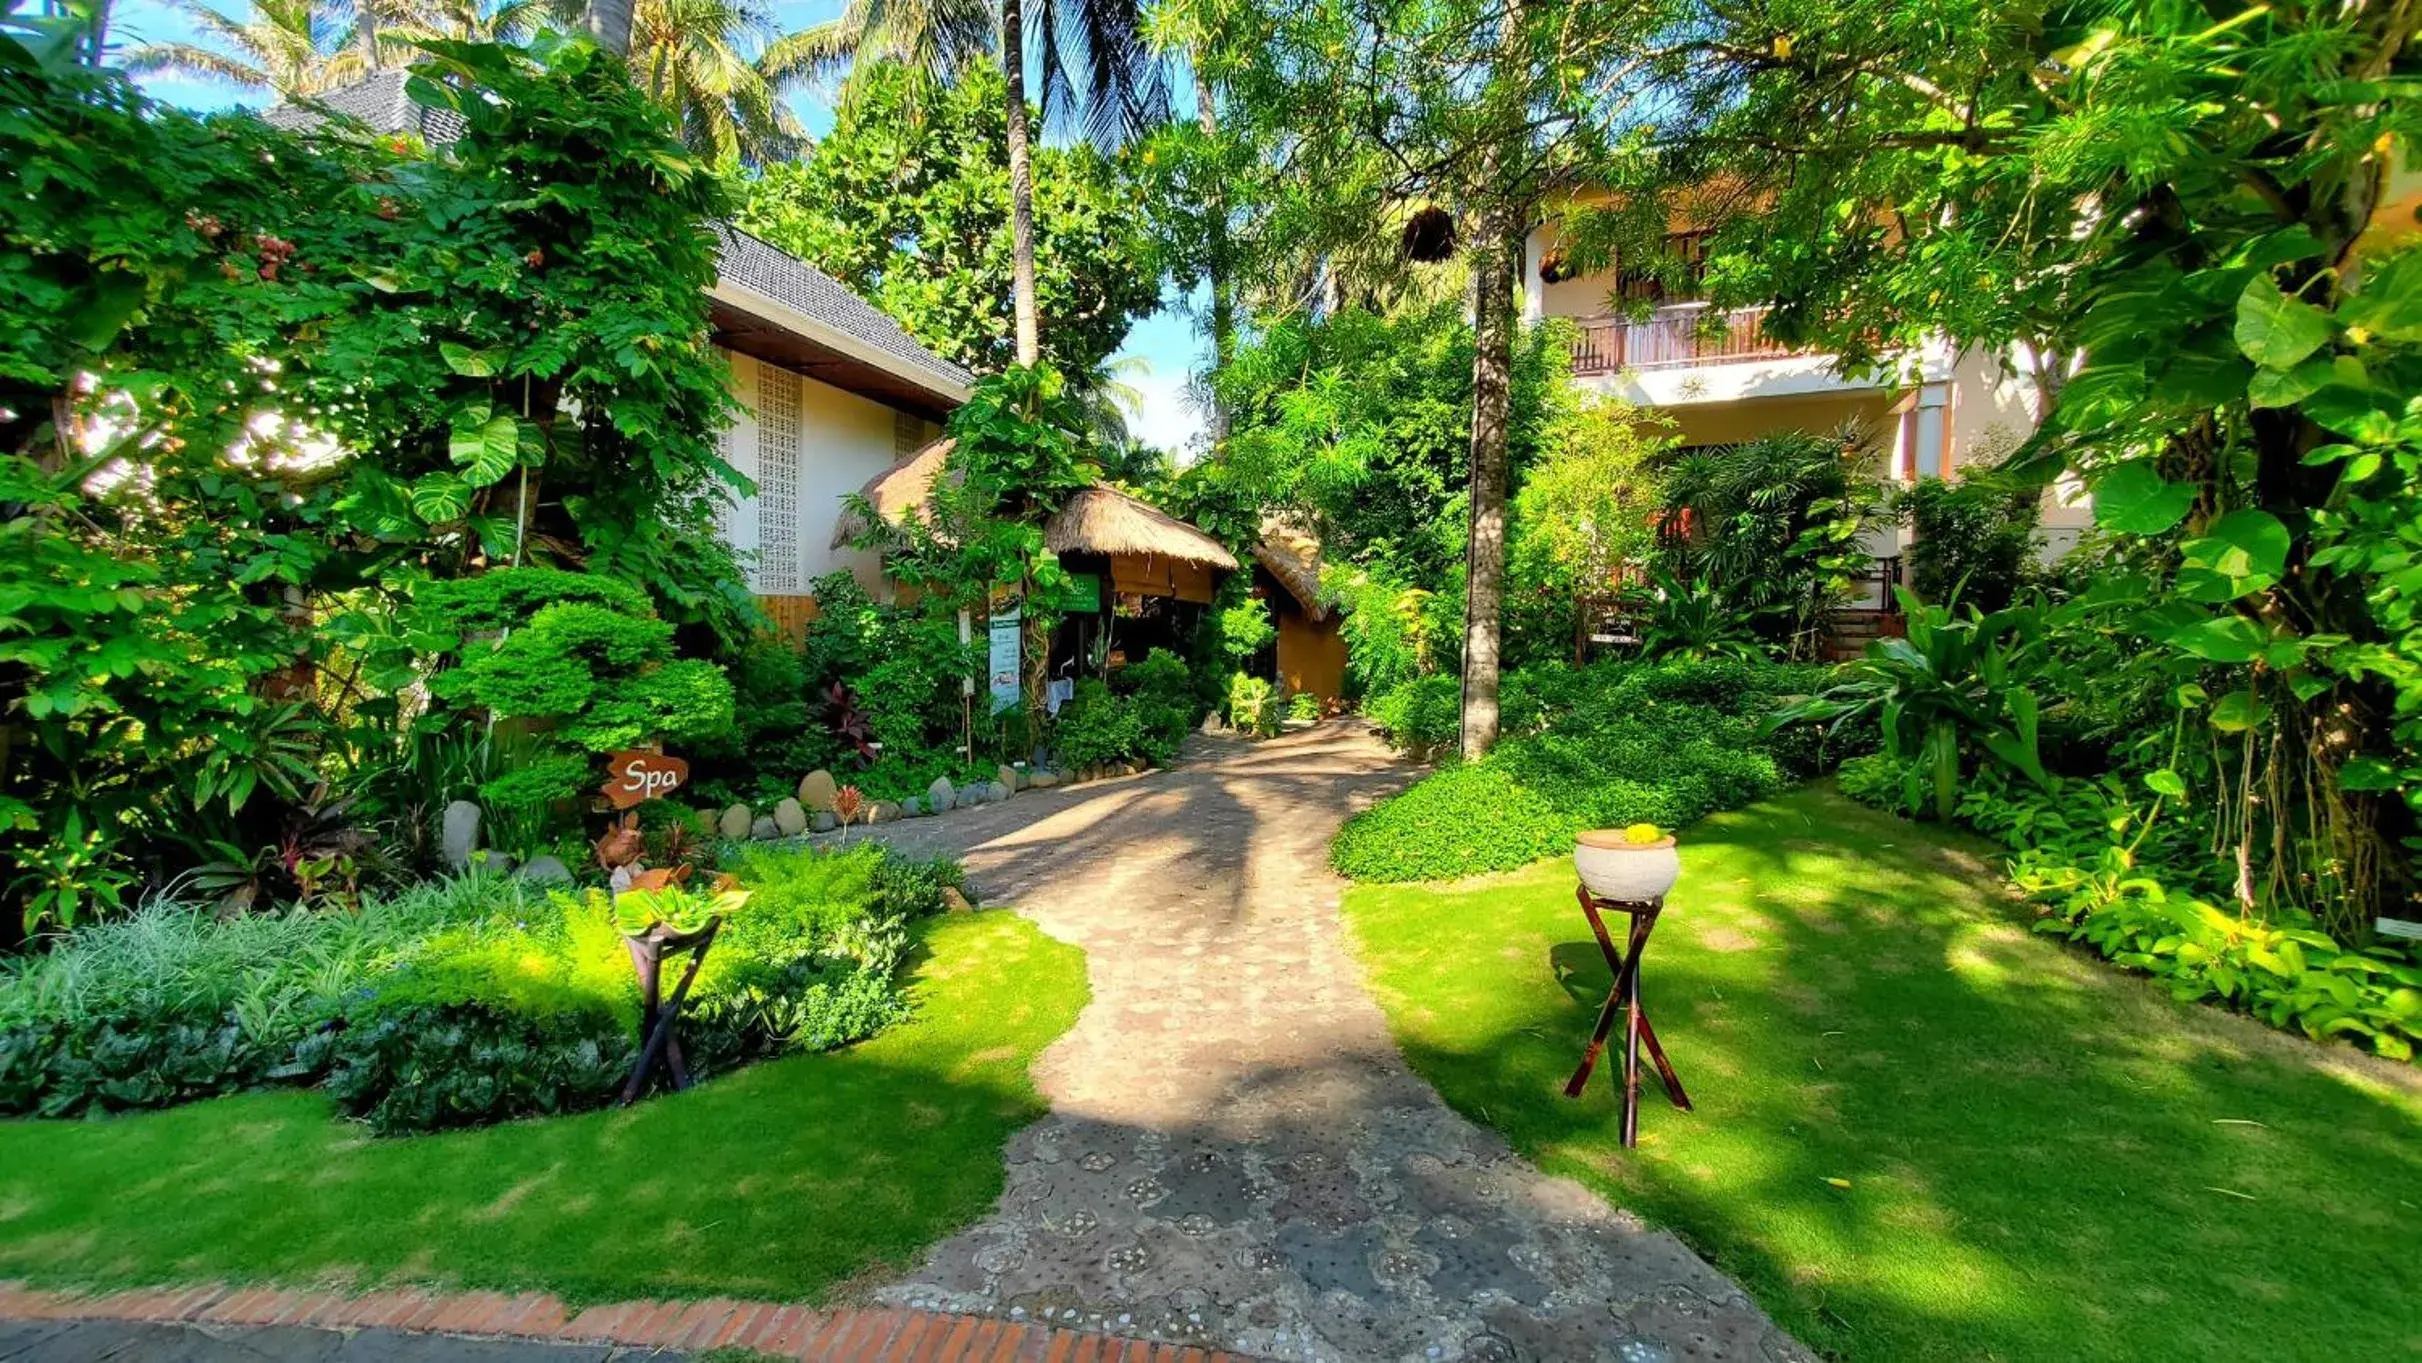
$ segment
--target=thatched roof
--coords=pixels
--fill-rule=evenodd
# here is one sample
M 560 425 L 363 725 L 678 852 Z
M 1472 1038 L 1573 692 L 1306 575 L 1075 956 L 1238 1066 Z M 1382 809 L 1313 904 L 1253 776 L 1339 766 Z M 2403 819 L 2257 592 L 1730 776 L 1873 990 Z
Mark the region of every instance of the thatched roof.
M 1321 547 L 1317 538 L 1299 524 L 1277 515 L 1264 518 L 1260 537 L 1253 550 L 1256 559 L 1295 598 L 1310 619 L 1318 623 L 1330 612 L 1319 591 Z
M 897 525 L 924 508 L 955 444 L 952 438 L 946 436 L 933 442 L 908 459 L 894 465 L 865 484 L 860 491 L 886 521 Z M 866 529 L 858 514 L 844 509 L 837 523 L 830 547 L 843 548 Z
M 1055 553 L 1129 554 L 1151 556 L 1234 571 L 1239 563 L 1223 546 L 1202 531 L 1133 496 L 1103 485 L 1076 492 L 1045 525 L 1045 545 Z M 895 464 L 865 484 L 860 492 L 886 521 L 896 525 L 923 511 L 955 445 L 947 436 L 932 443 L 907 460 Z M 839 548 L 857 537 L 864 528 L 859 517 L 845 510 L 838 522 L 831 544 Z
M 1223 546 L 1202 531 L 1129 494 L 1103 485 L 1076 492 L 1044 526 L 1045 545 L 1054 552 L 1154 556 L 1226 570 L 1239 568 L 1238 562 Z

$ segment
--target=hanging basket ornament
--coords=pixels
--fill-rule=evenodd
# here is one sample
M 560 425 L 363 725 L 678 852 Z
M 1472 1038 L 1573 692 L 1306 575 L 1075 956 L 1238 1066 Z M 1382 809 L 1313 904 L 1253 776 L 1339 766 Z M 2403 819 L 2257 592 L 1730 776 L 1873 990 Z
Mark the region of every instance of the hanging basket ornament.
M 1453 215 L 1436 205 L 1426 205 L 1411 215 L 1405 224 L 1401 239 L 1402 253 L 1408 261 L 1425 264 L 1443 263 L 1452 257 L 1456 248 L 1457 232 Z

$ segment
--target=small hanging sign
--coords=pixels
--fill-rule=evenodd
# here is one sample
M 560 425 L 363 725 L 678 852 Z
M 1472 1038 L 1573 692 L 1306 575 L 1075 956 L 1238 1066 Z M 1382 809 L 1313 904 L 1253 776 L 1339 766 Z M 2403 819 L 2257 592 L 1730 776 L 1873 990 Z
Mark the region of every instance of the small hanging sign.
M 607 764 L 607 778 L 601 790 L 608 804 L 615 809 L 628 809 L 645 801 L 665 796 L 687 783 L 690 769 L 686 760 L 660 753 L 641 750 L 629 750 L 610 754 Z

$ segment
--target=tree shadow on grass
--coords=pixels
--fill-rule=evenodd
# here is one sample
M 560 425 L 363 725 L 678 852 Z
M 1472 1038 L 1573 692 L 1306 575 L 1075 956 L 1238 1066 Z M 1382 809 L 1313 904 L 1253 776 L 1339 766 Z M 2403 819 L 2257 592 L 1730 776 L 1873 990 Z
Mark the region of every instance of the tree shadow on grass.
M 1811 791 L 1699 825 L 1684 835 L 1686 872 L 1644 960 L 1643 995 L 1698 1112 L 1678 1114 L 1644 1081 L 1641 1149 L 1624 1153 L 1614 1135 L 1615 1081 L 1600 1077 L 1579 1102 L 1560 1095 L 1612 979 L 1571 897 L 1569 870 L 1551 865 L 1446 892 L 1357 890 L 1349 905 L 1384 1002 L 1411 1060 L 1460 1109 L 1498 1124 L 1522 1150 L 1672 1228 L 1745 1282 L 1801 1338 L 1847 1357 L 2380 1357 L 2414 1348 L 2422 1270 L 2410 1252 L 2422 1178 L 2422 1096 L 2411 1072 L 2192 1004 L 2026 930 L 2024 911 L 2001 894 L 1992 853 Z

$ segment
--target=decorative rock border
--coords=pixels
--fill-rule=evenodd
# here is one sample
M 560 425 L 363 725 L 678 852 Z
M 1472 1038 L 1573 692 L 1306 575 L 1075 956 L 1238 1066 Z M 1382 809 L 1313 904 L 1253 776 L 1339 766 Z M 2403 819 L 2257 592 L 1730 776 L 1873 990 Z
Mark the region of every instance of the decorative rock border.
M 44 1290 L 0 1282 L 0 1320 L 102 1320 L 235 1326 L 297 1326 L 333 1330 L 377 1328 L 415 1333 L 686 1350 L 738 1347 L 774 1356 L 844 1363 L 1152 1363 L 1245 1363 L 1235 1355 L 1082 1333 L 1030 1323 L 907 1309 L 821 1309 L 730 1299 L 626 1302 L 573 1311 L 553 1295 L 480 1292 L 445 1294 L 405 1290 L 354 1295 L 344 1292 L 210 1285 L 123 1291 L 100 1296 Z
M 947 778 L 937 778 L 924 794 L 898 801 L 869 801 L 861 825 L 934 815 L 1007 800 L 1022 791 L 1075 785 L 1094 780 L 1136 775 L 1154 769 L 1141 762 L 1129 761 L 1076 770 L 1044 768 L 1030 771 L 1021 766 L 1001 765 L 992 780 L 957 786 Z M 746 804 L 735 804 L 722 810 L 702 809 L 694 813 L 699 834 L 731 841 L 774 840 L 831 832 L 839 826 L 835 803 L 840 786 L 832 772 L 820 769 L 801 779 L 796 796 L 781 799 L 767 815 Z

